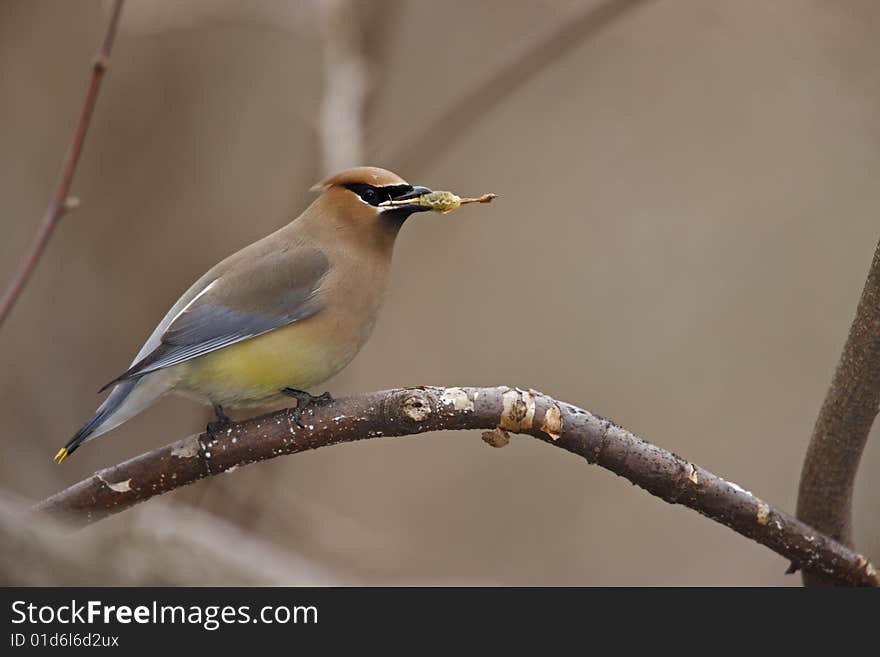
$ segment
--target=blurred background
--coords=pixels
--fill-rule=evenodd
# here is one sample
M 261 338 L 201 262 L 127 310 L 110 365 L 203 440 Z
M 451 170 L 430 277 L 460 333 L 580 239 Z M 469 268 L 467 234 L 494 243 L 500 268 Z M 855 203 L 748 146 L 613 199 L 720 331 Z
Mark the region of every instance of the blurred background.
M 880 4 L 869 0 L 780 0 L 776 2 L 565 0 L 325 0 L 321 1 L 139 0 L 127 4 L 73 189 L 82 206 L 63 220 L 20 303 L 0 332 L 0 478 L 4 584 L 212 584 L 799 585 L 782 558 L 691 511 L 667 505 L 611 474 L 532 439 L 516 438 L 503 450 L 489 449 L 474 431 L 366 441 L 261 463 L 178 490 L 71 537 L 21 518 L 20 508 L 109 465 L 202 429 L 210 412 L 182 398 L 169 398 L 56 467 L 50 458 L 98 405 L 98 387 L 123 370 L 169 306 L 207 267 L 295 217 L 312 200 L 308 188 L 328 171 L 363 162 L 395 170 L 411 182 L 468 195 L 499 193 L 494 205 L 410 219 L 398 240 L 391 293 L 371 341 L 353 363 L 326 387 L 335 395 L 407 385 L 510 385 L 532 387 L 600 414 L 792 511 L 805 447 L 847 333 L 880 231 Z M 0 286 L 5 287 L 33 235 L 56 181 L 110 8 L 104 1 L 0 0 Z M 880 436 L 875 428 L 861 466 L 854 507 L 857 548 L 880 556 Z

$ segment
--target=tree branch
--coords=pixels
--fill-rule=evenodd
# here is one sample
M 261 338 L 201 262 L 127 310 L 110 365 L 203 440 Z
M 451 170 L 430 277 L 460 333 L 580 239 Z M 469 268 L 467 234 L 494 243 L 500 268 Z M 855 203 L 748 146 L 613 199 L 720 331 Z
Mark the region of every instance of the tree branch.
M 851 514 L 853 490 L 858 466 L 871 428 L 880 408 L 880 243 L 879 241 L 844 349 L 815 425 L 802 469 L 797 506 L 797 517 L 850 547 L 853 543 Z M 835 583 L 817 574 L 804 573 L 804 582 L 808 587 Z
M 421 169 L 469 131 L 492 109 L 529 82 L 539 73 L 560 59 L 585 39 L 595 35 L 633 9 L 646 4 L 649 0 L 609 0 L 597 6 L 588 3 L 586 7 L 580 7 L 516 52 L 484 81 L 459 98 L 425 129 L 421 129 L 417 138 L 407 137 L 399 147 L 381 150 L 373 157 L 376 162 L 384 162 L 396 170 L 413 171 Z
M 370 84 L 368 68 L 363 53 L 362 39 L 353 3 L 348 0 L 322 0 L 318 6 L 321 22 L 323 53 L 324 89 L 318 114 L 318 127 L 322 178 L 340 170 L 363 164 L 363 127 L 364 107 L 368 96 Z
M 65 158 L 55 191 L 38 229 L 37 235 L 29 251 L 20 264 L 0 302 L 0 327 L 4 323 L 22 292 L 46 247 L 53 232 L 63 216 L 78 205 L 78 199 L 69 195 L 77 163 L 80 156 L 101 83 L 109 64 L 109 59 L 124 0 L 115 0 L 112 9 L 101 47 L 93 63 L 90 82 L 74 132 L 73 139 Z
M 258 461 L 330 445 L 383 436 L 403 436 L 448 429 L 486 429 L 484 440 L 499 447 L 506 443 L 507 431 L 526 434 L 578 455 L 621 476 L 667 502 L 687 506 L 786 557 L 806 571 L 820 574 L 842 584 L 879 586 L 880 580 L 874 566 L 861 556 L 737 486 L 676 455 L 651 444 L 607 420 L 538 392 L 501 387 L 487 388 L 426 388 L 394 389 L 357 395 L 303 410 L 304 429 L 298 428 L 289 409 L 234 424 L 214 437 L 204 434 L 191 436 L 99 472 L 39 503 L 35 509 L 52 514 L 70 515 L 82 527 L 148 499 L 196 481 Z

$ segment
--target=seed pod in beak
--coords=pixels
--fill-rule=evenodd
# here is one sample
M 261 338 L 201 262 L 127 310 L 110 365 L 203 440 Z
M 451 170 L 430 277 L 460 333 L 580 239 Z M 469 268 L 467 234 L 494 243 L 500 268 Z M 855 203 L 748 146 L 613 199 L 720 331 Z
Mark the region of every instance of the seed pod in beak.
M 474 198 L 462 198 L 451 192 L 447 191 L 434 191 L 415 198 L 403 200 L 392 200 L 381 203 L 380 206 L 384 207 L 402 205 L 418 205 L 433 211 L 446 214 L 459 208 L 461 205 L 471 203 L 489 203 L 498 196 L 495 194 L 485 194 L 480 197 Z

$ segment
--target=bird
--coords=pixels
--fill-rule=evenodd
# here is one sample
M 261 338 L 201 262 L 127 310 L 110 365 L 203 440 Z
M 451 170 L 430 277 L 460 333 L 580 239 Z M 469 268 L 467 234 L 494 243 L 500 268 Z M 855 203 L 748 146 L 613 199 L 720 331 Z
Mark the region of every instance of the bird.
M 370 336 L 387 288 L 394 244 L 401 226 L 410 215 L 432 209 L 417 202 L 434 192 L 427 187 L 411 185 L 392 171 L 364 166 L 343 170 L 311 188 L 320 194 L 296 219 L 271 234 L 225 258 L 197 280 L 168 311 L 136 355 L 129 368 L 100 389 L 113 389 L 95 413 L 56 454 L 54 460 L 61 464 L 83 444 L 114 429 L 154 403 L 166 393 L 175 392 L 213 406 L 218 422 L 207 425 L 209 431 L 232 421 L 224 409 L 263 406 L 291 396 L 296 399 L 297 424 L 302 408 L 330 400 L 328 392 L 316 397 L 305 391 L 320 385 L 348 365 Z

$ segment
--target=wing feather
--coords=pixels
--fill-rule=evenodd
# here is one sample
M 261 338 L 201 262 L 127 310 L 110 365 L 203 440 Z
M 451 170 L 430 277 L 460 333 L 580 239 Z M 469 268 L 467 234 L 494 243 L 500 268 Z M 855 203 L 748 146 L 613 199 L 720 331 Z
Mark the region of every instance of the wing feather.
M 173 319 L 162 334 L 158 346 L 135 363 L 124 373 L 106 385 L 102 390 L 122 381 L 139 378 L 152 372 L 173 366 L 315 315 L 321 310 L 318 291 L 329 268 L 329 261 L 322 251 L 309 247 L 300 247 L 258 257 L 231 268 L 205 286 Z

